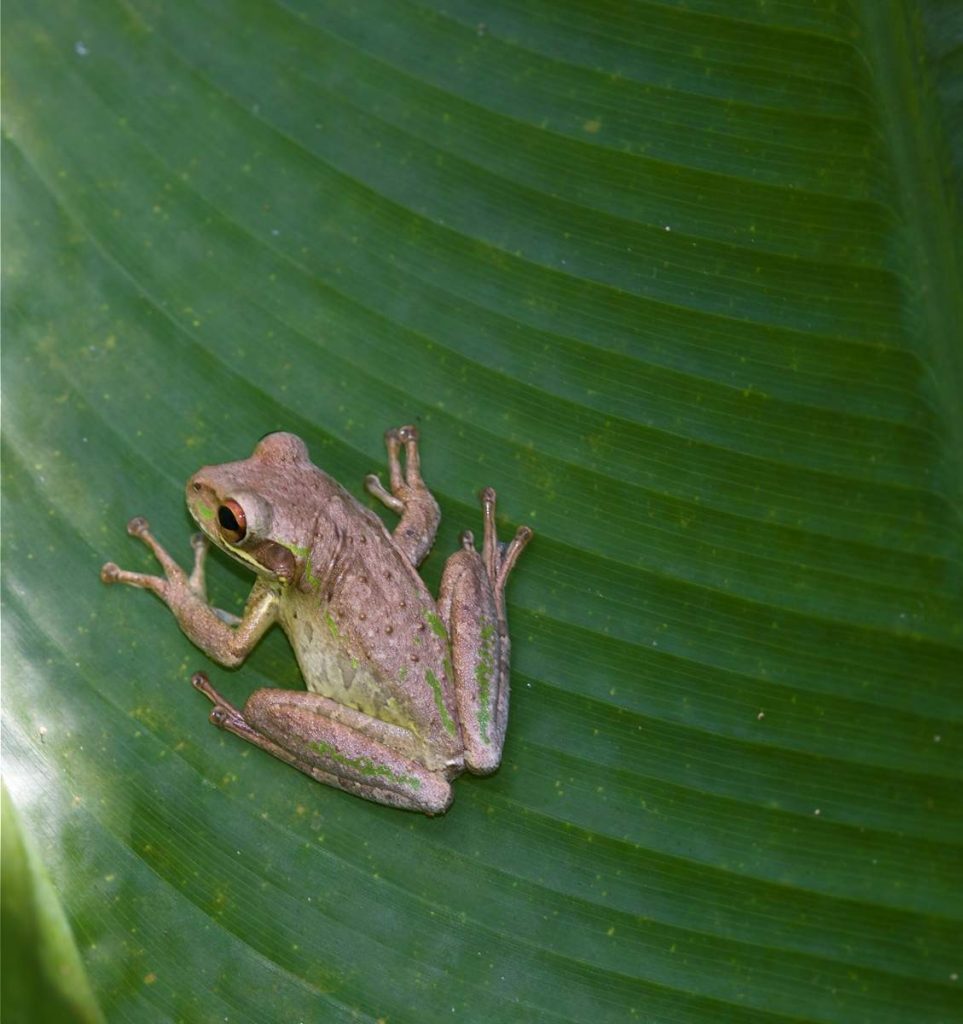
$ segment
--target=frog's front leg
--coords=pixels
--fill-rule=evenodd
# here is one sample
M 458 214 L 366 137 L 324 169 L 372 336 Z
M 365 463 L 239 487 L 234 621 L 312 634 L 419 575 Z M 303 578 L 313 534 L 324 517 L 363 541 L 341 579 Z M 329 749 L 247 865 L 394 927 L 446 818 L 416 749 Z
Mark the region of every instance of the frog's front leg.
M 481 494 L 484 520 L 484 537 L 481 555 L 476 551 L 470 530 L 462 534 L 463 549 L 448 558 L 441 583 L 437 608 L 449 634 L 454 685 L 465 750 L 465 767 L 475 774 L 489 774 L 499 766 L 507 723 L 509 700 L 509 637 L 503 592 L 511 569 L 533 533 L 528 526 L 520 527 L 508 545 L 498 543 L 495 524 L 495 491 L 488 487 Z
M 383 487 L 377 475 L 372 474 L 365 478 L 366 489 L 388 507 L 400 515 L 401 519 L 393 533 L 396 544 L 416 567 L 422 562 L 433 544 L 440 519 L 440 511 L 437 503 L 421 477 L 418 445 L 419 435 L 416 427 L 409 425 L 386 431 L 385 441 L 388 454 L 390 493 Z M 405 450 L 405 468 L 401 469 L 400 452 L 403 445 Z
M 401 752 L 412 738 L 404 729 L 377 720 L 313 692 L 262 688 L 251 694 L 242 711 L 236 708 L 216 691 L 202 672 L 192 677 L 192 684 L 215 704 L 210 716 L 213 724 L 235 734 L 321 782 L 385 805 L 419 811 L 431 815 L 443 813 L 451 803 L 453 791 L 443 771 L 433 771 Z
M 194 540 L 195 562 L 192 574 L 188 576 L 152 535 L 145 519 L 138 517 L 128 523 L 128 533 L 141 540 L 150 548 L 165 572 L 163 577 L 122 570 L 113 563 L 106 563 L 101 570 L 101 580 L 107 584 L 121 583 L 149 590 L 157 595 L 170 608 L 185 635 L 206 654 L 223 665 L 233 667 L 242 663 L 250 651 L 277 616 L 277 596 L 267 584 L 257 583 L 252 590 L 243 615 L 240 619 L 210 605 L 205 594 L 203 568 L 206 545 Z

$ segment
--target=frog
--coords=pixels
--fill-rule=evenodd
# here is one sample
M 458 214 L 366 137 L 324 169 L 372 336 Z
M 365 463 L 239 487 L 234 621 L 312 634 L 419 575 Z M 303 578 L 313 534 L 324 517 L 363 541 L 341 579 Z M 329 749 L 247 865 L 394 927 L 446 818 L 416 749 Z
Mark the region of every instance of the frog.
M 259 687 L 239 709 L 213 687 L 205 671 L 194 673 L 191 684 L 213 704 L 209 721 L 325 784 L 384 805 L 435 815 L 445 813 L 453 799 L 452 781 L 463 772 L 489 776 L 500 764 L 508 719 L 510 642 L 505 603 L 506 583 L 533 530 L 520 525 L 509 543 L 499 542 L 496 530 L 496 492 L 489 486 L 480 491 L 483 534 L 480 552 L 470 529 L 460 534 L 460 547 L 445 563 L 436 600 L 417 571 L 433 545 L 441 518 L 439 506 L 422 477 L 418 429 L 410 424 L 385 431 L 389 488 L 373 473 L 364 478 L 367 492 L 399 517 L 392 531 L 375 512 L 312 462 L 304 440 L 284 430 L 264 435 L 247 459 L 200 468 L 186 483 L 186 507 L 200 530 L 192 536 L 193 566 L 188 573 L 156 540 L 142 515 L 129 520 L 126 532 L 150 548 L 164 575 L 127 571 L 108 561 L 100 570 L 101 581 L 149 590 L 168 606 L 184 635 L 212 659 L 229 669 L 239 667 L 269 628 L 278 624 L 290 642 L 306 688 Z M 207 598 L 205 563 L 211 544 L 253 572 L 256 578 L 240 617 L 212 605 Z

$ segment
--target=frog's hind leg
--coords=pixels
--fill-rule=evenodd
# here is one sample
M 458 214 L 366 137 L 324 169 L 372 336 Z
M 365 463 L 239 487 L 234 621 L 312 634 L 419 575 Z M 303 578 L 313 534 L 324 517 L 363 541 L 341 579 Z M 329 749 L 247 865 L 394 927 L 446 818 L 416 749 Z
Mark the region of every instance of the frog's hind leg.
M 379 803 L 434 815 L 445 812 L 452 800 L 452 789 L 443 771 L 431 771 L 415 759 L 400 752 L 411 738 L 405 729 L 376 720 L 312 692 L 263 688 L 254 692 L 240 711 L 217 692 L 203 673 L 194 674 L 191 683 L 215 705 L 209 717 L 214 725 L 235 734 L 321 782 Z
M 481 555 L 475 550 L 473 534 L 467 530 L 462 536 L 462 550 L 451 556 L 446 564 L 439 593 L 439 613 L 449 632 L 453 680 L 465 747 L 465 768 L 476 774 L 492 773 L 500 762 L 508 716 L 510 644 L 504 600 L 504 591 L 511 569 L 533 534 L 529 527 L 521 526 L 509 544 L 498 543 L 495 525 L 495 491 L 486 487 L 481 496 L 484 518 L 484 535 Z
M 388 454 L 390 493 L 385 489 L 376 475 L 372 474 L 365 478 L 366 489 L 388 507 L 400 515 L 401 519 L 393 533 L 394 541 L 416 567 L 423 561 L 434 541 L 440 519 L 440 511 L 437 503 L 421 477 L 418 444 L 419 437 L 417 429 L 411 425 L 385 431 L 385 441 Z M 400 455 L 403 446 L 405 453 L 405 465 L 402 471 Z

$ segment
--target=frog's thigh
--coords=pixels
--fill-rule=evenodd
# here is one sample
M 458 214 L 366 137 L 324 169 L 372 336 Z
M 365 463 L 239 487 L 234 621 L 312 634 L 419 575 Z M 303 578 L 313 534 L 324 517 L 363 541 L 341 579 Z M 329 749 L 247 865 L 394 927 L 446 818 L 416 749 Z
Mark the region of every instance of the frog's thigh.
M 452 802 L 451 786 L 443 775 L 426 769 L 423 765 L 369 734 L 383 725 L 386 739 L 395 727 L 369 719 L 373 729 L 362 731 L 344 720 L 359 714 L 315 693 L 266 688 L 255 691 L 244 706 L 242 719 L 256 732 L 284 751 L 270 751 L 317 780 L 380 803 L 435 814 L 442 813 Z
M 440 588 L 438 604 L 440 614 L 449 632 L 454 676 L 453 681 L 465 748 L 465 768 L 476 774 L 489 774 L 499 766 L 507 722 L 508 702 L 508 635 L 504 617 L 500 614 L 492 585 L 481 558 L 473 548 L 466 548 L 451 556 L 446 564 Z

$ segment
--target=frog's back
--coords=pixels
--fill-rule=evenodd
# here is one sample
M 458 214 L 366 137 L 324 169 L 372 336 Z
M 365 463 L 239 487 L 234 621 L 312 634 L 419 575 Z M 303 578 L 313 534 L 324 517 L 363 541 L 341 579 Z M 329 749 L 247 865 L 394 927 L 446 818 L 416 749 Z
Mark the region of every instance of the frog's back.
M 431 743 L 456 750 L 460 742 L 456 729 L 447 638 L 433 599 L 413 565 L 396 546 L 380 519 L 327 477 L 328 488 L 302 586 L 291 596 L 281 620 L 295 647 L 308 688 L 385 721 L 411 728 Z

